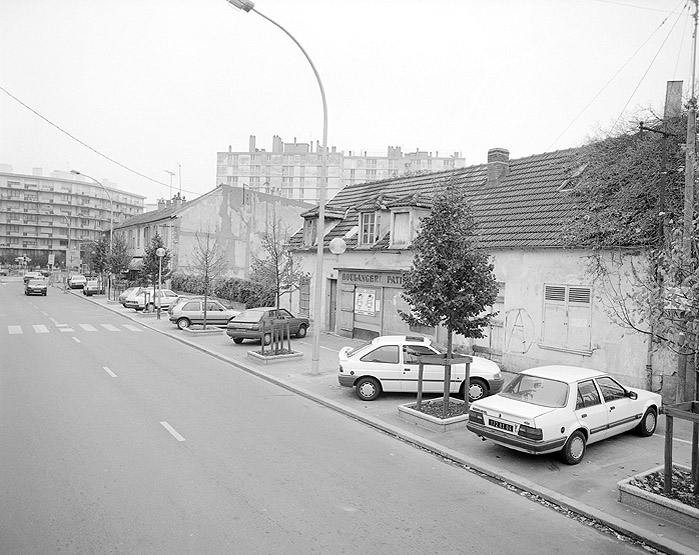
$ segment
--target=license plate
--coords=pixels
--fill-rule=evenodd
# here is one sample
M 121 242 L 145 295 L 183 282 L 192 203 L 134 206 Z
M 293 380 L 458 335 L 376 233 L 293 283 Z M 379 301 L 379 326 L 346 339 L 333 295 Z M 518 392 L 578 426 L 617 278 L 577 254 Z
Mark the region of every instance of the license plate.
M 488 419 L 488 426 L 496 428 L 501 429 L 505 431 L 512 432 L 514 431 L 514 426 L 511 424 L 492 419 Z

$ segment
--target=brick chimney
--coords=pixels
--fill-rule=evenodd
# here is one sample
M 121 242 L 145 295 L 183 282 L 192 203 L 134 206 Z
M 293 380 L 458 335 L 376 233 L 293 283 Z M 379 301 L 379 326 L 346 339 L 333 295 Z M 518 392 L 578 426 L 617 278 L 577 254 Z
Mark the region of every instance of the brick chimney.
M 509 150 L 502 148 L 493 148 L 488 151 L 487 178 L 487 185 L 500 183 L 509 173 Z
M 163 210 L 166 206 L 166 202 L 164 198 L 160 198 L 157 202 L 157 210 Z

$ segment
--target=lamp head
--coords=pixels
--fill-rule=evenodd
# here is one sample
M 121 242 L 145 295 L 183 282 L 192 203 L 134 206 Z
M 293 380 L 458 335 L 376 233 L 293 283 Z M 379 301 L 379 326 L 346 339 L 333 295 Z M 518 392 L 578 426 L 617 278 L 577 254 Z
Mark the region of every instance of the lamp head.
M 79 171 L 75 170 L 70 170 L 70 173 L 77 175 L 81 175 L 81 173 Z
M 254 2 L 247 0 L 226 0 L 231 4 L 239 9 L 243 10 L 247 12 L 254 8 Z

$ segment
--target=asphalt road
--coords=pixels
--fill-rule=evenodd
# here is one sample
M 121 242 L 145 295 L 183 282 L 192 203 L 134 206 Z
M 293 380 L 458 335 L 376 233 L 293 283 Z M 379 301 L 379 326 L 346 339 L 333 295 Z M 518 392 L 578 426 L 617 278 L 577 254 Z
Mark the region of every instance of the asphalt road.
M 519 553 L 620 554 L 646 552 L 553 511 L 486 480 L 182 344 L 52 288 L 47 297 L 24 297 L 21 283 L 0 283 L 0 554 L 307 554 Z

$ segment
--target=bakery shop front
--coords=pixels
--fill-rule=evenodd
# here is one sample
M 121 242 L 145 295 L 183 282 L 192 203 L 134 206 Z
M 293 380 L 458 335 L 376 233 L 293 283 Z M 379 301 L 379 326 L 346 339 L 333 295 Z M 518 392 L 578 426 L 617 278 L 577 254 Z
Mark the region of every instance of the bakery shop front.
M 402 320 L 398 311 L 409 312 L 409 306 L 402 297 L 404 270 L 388 269 L 364 269 L 338 268 L 339 286 L 340 292 L 337 310 L 338 317 L 337 330 L 338 334 L 343 336 L 368 340 L 381 335 L 405 334 L 410 331 L 408 324 Z

